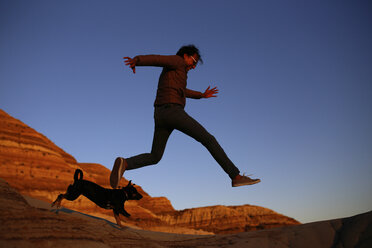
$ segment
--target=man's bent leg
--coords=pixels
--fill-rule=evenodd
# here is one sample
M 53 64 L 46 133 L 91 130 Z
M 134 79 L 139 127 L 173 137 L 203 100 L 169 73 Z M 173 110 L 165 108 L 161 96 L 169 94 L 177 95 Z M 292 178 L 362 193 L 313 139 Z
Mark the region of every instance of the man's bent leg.
M 171 129 L 166 129 L 168 128 L 161 127 L 155 124 L 155 128 L 153 140 L 151 153 L 145 153 L 128 158 L 126 160 L 128 164 L 127 170 L 135 169 L 150 165 L 152 165 L 158 163 L 162 157 L 166 146 L 167 141 L 172 131 Z

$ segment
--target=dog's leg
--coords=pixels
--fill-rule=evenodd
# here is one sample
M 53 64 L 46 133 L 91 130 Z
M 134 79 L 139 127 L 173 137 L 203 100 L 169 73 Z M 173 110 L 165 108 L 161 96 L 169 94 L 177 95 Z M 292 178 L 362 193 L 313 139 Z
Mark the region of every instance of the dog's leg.
M 123 207 L 119 209 L 119 213 L 128 218 L 131 216 L 124 208 L 125 207 Z
M 119 215 L 118 212 L 117 214 L 115 210 L 113 211 L 114 215 L 116 221 L 118 226 L 119 225 L 121 227 L 123 227 L 122 223 L 121 225 L 121 220 Z
M 66 193 L 64 194 L 60 194 L 54 202 L 53 202 L 51 206 L 53 207 L 55 204 L 57 208 L 59 208 L 63 199 L 66 199 L 70 201 L 73 201 L 78 198 L 81 194 L 80 190 L 78 188 L 75 184 L 69 186 Z
M 60 194 L 57 198 L 51 205 L 51 207 L 54 207 L 56 205 L 57 208 L 59 208 L 61 204 L 62 199 L 63 201 L 64 195 L 62 194 Z
M 79 187 L 75 184 L 68 186 L 67 192 L 62 196 L 66 199 L 70 201 L 74 201 L 76 199 L 81 195 L 81 191 Z

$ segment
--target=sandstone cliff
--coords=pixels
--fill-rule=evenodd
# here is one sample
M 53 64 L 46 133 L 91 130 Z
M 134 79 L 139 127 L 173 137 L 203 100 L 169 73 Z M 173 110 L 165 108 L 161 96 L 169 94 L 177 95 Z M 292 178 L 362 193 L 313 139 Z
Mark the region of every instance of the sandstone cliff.
M 67 186 L 73 182 L 73 175 L 76 168 L 84 170 L 84 179 L 92 181 L 104 187 L 109 188 L 108 180 L 110 171 L 102 165 L 90 163 L 79 163 L 70 155 L 57 146 L 45 136 L 39 133 L 22 122 L 12 117 L 0 109 L 0 177 L 4 179 L 14 188 L 22 194 L 50 202 L 54 201 L 59 194 L 65 192 Z M 133 218 L 123 220 L 127 223 L 146 229 L 162 231 L 186 233 L 233 233 L 251 230 L 263 229 L 281 226 L 300 224 L 296 220 L 279 214 L 271 210 L 256 206 L 249 205 L 228 207 L 224 206 L 216 206 L 175 211 L 169 200 L 164 197 L 150 197 L 140 186 L 136 186 L 144 197 L 141 201 L 128 201 L 125 205 L 127 211 L 131 214 Z M 98 207 L 84 197 L 79 197 L 75 202 L 63 201 L 62 206 L 89 214 L 112 220 L 112 212 Z M 122 178 L 120 185 L 124 186 L 129 182 Z
M 297 225 L 298 223 L 296 220 L 286 217 L 266 208 L 248 205 L 241 206 L 216 206 L 188 209 L 167 214 L 159 215 L 162 220 L 172 226 L 185 227 L 190 227 L 196 229 L 200 229 L 218 234 L 234 233 L 265 229 L 276 227 L 291 225 Z

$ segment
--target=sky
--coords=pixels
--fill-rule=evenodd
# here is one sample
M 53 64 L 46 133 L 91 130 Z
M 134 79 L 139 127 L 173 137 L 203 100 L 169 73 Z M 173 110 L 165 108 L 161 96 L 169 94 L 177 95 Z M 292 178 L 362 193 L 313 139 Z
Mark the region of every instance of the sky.
M 261 179 L 261 183 L 251 186 L 232 188 L 230 179 L 201 144 L 178 131 L 172 133 L 162 159 L 159 164 L 125 172 L 125 177 L 140 186 L 152 196 L 166 196 L 176 209 L 181 209 L 216 205 L 259 205 L 294 218 L 303 223 L 350 216 L 372 210 L 372 3 L 366 0 L 344 1 L 298 1 L 294 0 L 216 1 L 161 1 L 15 0 L 0 0 L 0 108 L 46 136 L 80 162 L 99 163 L 111 169 L 116 156 L 128 157 L 150 151 L 154 127 L 153 109 L 160 67 L 137 67 L 135 75 L 123 64 L 123 57 L 150 54 L 172 55 L 183 45 L 194 44 L 200 49 L 204 63 L 188 73 L 188 88 L 202 92 L 210 85 L 219 89 L 218 97 L 198 100 L 188 98 L 185 110 L 214 136 L 240 171 Z

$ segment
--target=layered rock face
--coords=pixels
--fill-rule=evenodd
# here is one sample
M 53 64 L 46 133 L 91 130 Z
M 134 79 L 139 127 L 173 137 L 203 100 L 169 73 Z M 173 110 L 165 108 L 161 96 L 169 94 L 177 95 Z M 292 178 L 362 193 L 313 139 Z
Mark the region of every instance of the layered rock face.
M 102 165 L 90 163 L 78 163 L 74 157 L 64 151 L 47 138 L 22 122 L 12 117 L 0 109 L 0 177 L 7 181 L 11 186 L 22 194 L 46 201 L 53 202 L 59 194 L 64 193 L 73 180 L 74 171 L 78 168 L 84 172 L 84 179 L 97 183 L 103 187 L 110 188 L 108 179 L 110 171 Z M 283 226 L 300 224 L 296 220 L 279 214 L 271 210 L 260 207 L 247 205 L 230 207 L 222 206 L 216 206 L 175 211 L 169 200 L 164 197 L 150 197 L 140 186 L 136 186 L 138 191 L 145 197 L 139 201 L 126 201 L 125 206 L 126 210 L 132 215 L 132 219 L 123 219 L 126 223 L 146 229 L 170 232 L 206 234 L 204 233 L 232 233 Z M 98 207 L 86 198 L 82 196 L 72 202 L 64 200 L 61 206 L 107 219 L 113 221 L 112 212 Z M 122 179 L 120 185 L 125 187 L 129 181 Z
M 200 208 L 188 209 L 171 213 L 170 214 L 160 215 L 161 219 L 170 225 L 174 226 L 189 227 L 196 229 L 200 229 L 218 234 L 245 232 L 255 230 L 269 229 L 270 228 L 291 225 L 295 225 L 300 224 L 296 220 L 279 214 L 271 210 L 266 208 L 248 205 L 238 206 L 222 206 L 218 206 L 204 207 Z

